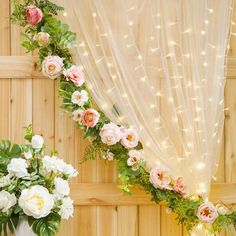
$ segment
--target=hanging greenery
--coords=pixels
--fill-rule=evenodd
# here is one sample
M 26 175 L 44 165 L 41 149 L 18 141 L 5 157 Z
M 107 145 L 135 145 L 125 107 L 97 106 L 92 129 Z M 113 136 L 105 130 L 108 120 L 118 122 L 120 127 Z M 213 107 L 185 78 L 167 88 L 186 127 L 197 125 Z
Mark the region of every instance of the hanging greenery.
M 69 26 L 58 20 L 56 14 L 64 9 L 47 0 L 25 0 L 21 4 L 17 0 L 13 0 L 14 6 L 14 10 L 11 17 L 12 22 L 24 27 L 22 46 L 26 48 L 27 52 L 31 52 L 37 49 L 39 57 L 39 64 L 44 75 L 51 79 L 60 79 L 59 94 L 63 101 L 62 108 L 71 114 L 73 120 L 77 123 L 78 127 L 84 131 L 84 138 L 91 140 L 91 144 L 85 152 L 85 160 L 99 158 L 103 158 L 109 161 L 113 160 L 117 162 L 118 174 L 121 184 L 119 188 L 126 192 L 131 193 L 133 185 L 138 185 L 151 195 L 153 202 L 165 204 L 170 210 L 176 214 L 178 222 L 184 225 L 189 232 L 196 226 L 204 228 L 210 235 L 214 235 L 224 229 L 229 229 L 231 225 L 236 225 L 236 212 L 232 211 L 222 204 L 213 205 L 211 202 L 205 202 L 201 196 L 187 194 L 187 190 L 182 177 L 173 179 L 169 170 L 164 165 L 157 165 L 152 168 L 148 168 L 142 154 L 142 145 L 136 130 L 113 123 L 106 117 L 102 111 L 99 111 L 94 108 L 93 101 L 86 86 L 84 75 L 83 71 L 79 65 L 74 65 L 69 49 L 76 44 L 76 35 L 69 30 Z

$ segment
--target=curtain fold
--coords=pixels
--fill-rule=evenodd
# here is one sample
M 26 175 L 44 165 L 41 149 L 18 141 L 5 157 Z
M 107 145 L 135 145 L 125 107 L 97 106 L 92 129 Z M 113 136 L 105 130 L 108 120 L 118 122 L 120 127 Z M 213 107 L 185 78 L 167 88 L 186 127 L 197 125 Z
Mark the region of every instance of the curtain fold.
M 162 163 L 170 169 L 174 177 L 182 176 L 187 184 L 190 193 L 196 193 L 207 196 L 212 177 L 218 164 L 218 155 L 224 120 L 224 88 L 226 72 L 226 59 L 231 21 L 232 7 L 232 0 L 149 0 L 145 1 L 137 0 L 71 0 L 66 3 L 63 1 L 66 11 L 64 19 L 72 28 L 77 33 L 78 41 L 76 48 L 72 51 L 77 64 L 82 64 L 86 73 L 86 81 L 96 103 L 113 122 L 121 125 L 132 126 L 138 130 L 144 146 L 145 158 L 150 167 L 158 163 Z

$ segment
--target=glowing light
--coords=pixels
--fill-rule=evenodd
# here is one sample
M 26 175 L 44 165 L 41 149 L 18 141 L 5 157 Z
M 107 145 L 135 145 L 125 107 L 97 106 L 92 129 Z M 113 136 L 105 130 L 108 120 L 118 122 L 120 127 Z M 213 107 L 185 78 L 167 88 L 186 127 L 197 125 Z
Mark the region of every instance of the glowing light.
M 156 28 L 159 29 L 162 27 L 159 25 L 157 25 Z
M 202 163 L 198 163 L 196 166 L 196 168 L 200 170 L 205 168 L 205 163 L 201 162 Z
M 203 35 L 205 35 L 206 32 L 202 30 L 201 33 Z
M 129 26 L 133 26 L 134 23 L 131 21 L 127 24 L 129 24 Z
M 95 13 L 92 14 L 94 18 L 95 17 L 98 15 Z
M 64 12 L 63 15 L 65 17 L 68 15 L 67 12 Z
M 212 9 L 208 9 L 209 12 L 212 13 L 215 11 Z
M 203 66 L 207 67 L 205 66 L 208 66 L 208 64 L 209 63 L 205 62 L 204 61 Z
M 204 55 L 207 53 L 204 51 L 202 51 L 201 54 Z

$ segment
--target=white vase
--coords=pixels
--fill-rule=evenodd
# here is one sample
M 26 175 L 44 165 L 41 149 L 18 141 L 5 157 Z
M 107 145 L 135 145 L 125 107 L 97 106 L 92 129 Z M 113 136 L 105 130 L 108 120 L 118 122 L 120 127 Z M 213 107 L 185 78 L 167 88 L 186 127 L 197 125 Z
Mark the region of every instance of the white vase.
M 15 231 L 15 235 L 18 236 L 36 236 L 33 231 L 29 225 L 27 220 L 25 219 L 21 219 Z

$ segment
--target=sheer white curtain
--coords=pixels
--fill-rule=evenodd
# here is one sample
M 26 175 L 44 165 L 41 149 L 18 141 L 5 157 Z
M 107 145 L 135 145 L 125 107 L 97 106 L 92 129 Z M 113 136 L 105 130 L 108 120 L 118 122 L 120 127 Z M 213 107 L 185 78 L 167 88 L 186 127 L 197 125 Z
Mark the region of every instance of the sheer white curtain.
M 232 4 L 231 0 L 127 0 L 71 0 L 63 3 L 66 8 L 65 19 L 76 33 L 77 31 L 78 43 L 74 55 L 78 64 L 82 64 L 85 70 L 87 83 L 95 101 L 98 105 L 113 122 L 124 125 L 132 126 L 138 130 L 142 141 L 144 145 L 145 157 L 149 166 L 153 166 L 157 163 L 162 163 L 170 169 L 174 177 L 182 175 L 191 192 L 207 195 L 212 176 L 218 164 L 217 152 L 222 134 L 224 115 L 224 102 L 225 66 L 227 47 L 231 22 Z

